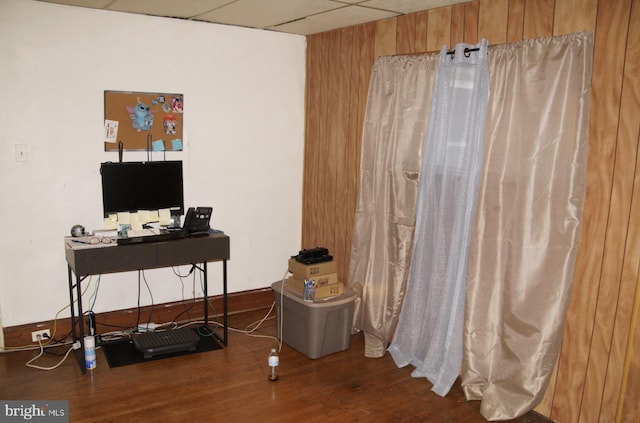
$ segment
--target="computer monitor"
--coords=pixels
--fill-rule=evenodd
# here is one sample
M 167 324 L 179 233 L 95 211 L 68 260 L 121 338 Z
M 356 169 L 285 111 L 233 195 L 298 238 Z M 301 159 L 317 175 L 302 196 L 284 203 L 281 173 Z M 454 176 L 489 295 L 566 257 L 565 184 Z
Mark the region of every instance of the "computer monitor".
M 110 162 L 102 163 L 100 169 L 102 181 L 103 211 L 104 217 L 121 212 L 136 212 L 140 210 L 153 210 L 170 209 L 172 217 L 184 215 L 183 177 L 182 161 L 159 161 L 157 162 Z

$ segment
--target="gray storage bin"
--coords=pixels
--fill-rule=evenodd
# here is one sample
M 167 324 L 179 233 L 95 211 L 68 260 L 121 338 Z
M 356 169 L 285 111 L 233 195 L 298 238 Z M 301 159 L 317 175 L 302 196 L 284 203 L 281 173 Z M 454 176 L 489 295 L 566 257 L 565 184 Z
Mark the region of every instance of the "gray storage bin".
M 284 296 L 282 293 L 283 281 L 272 283 L 276 305 L 278 336 L 282 341 L 310 358 L 315 359 L 330 354 L 348 349 L 350 339 L 354 307 L 354 302 L 358 295 L 353 289 L 345 287 L 342 295 L 333 298 L 311 302 L 305 302 L 301 296 L 287 287 L 287 281 L 284 282 Z M 282 318 L 282 328 L 280 324 Z

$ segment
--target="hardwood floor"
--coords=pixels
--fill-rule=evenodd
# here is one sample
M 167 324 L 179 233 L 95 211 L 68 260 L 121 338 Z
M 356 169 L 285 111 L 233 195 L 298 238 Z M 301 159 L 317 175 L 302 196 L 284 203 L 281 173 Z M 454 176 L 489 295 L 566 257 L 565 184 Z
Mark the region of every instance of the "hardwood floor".
M 349 350 L 312 360 L 283 343 L 280 353 L 280 379 L 274 383 L 268 380 L 267 354 L 277 343 L 274 339 L 249 337 L 243 333 L 230 331 L 228 346 L 220 350 L 158 360 L 123 367 L 109 368 L 102 350 L 98 350 L 98 367 L 83 376 L 73 354 L 56 370 L 42 371 L 25 367 L 25 363 L 37 353 L 33 352 L 17 352 L 0 354 L 0 400 L 69 400 L 70 422 L 140 422 L 153 421 L 182 422 L 198 421 L 233 422 L 326 422 L 486 422 L 478 412 L 479 402 L 466 402 L 458 382 L 446 397 L 442 398 L 430 391 L 431 384 L 425 379 L 410 378 L 411 368 L 397 368 L 389 355 L 377 360 L 363 357 L 363 335 L 352 335 Z M 230 327 L 243 328 L 262 317 L 266 309 L 229 316 Z M 522 423 L 550 422 L 536 413 L 530 413 L 514 421 Z M 256 333 L 275 336 L 275 319 L 269 319 Z M 50 366 L 61 358 L 47 355 L 38 360 L 39 365 Z

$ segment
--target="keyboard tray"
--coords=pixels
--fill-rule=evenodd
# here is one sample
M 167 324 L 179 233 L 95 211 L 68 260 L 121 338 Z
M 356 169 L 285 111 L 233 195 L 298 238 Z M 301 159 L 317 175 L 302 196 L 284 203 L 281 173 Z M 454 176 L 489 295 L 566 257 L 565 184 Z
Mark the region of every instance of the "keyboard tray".
M 145 360 L 159 355 L 188 351 L 195 351 L 200 338 L 196 332 L 190 328 L 181 328 L 172 330 L 148 332 L 137 336 L 133 338 L 133 343 L 137 350 L 143 353 Z

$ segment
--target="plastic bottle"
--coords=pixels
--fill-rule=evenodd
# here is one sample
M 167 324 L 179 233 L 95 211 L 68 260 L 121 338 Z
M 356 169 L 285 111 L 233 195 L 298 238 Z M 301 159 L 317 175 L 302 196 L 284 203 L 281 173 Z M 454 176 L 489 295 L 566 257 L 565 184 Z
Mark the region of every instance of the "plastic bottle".
M 84 347 L 85 357 L 86 369 L 96 369 L 96 359 L 95 340 L 95 336 L 85 336 L 84 341 Z
M 275 348 L 273 348 L 270 353 L 268 357 L 268 364 L 270 368 L 269 380 L 274 381 L 278 380 L 279 374 L 278 376 L 279 357 L 277 352 Z

